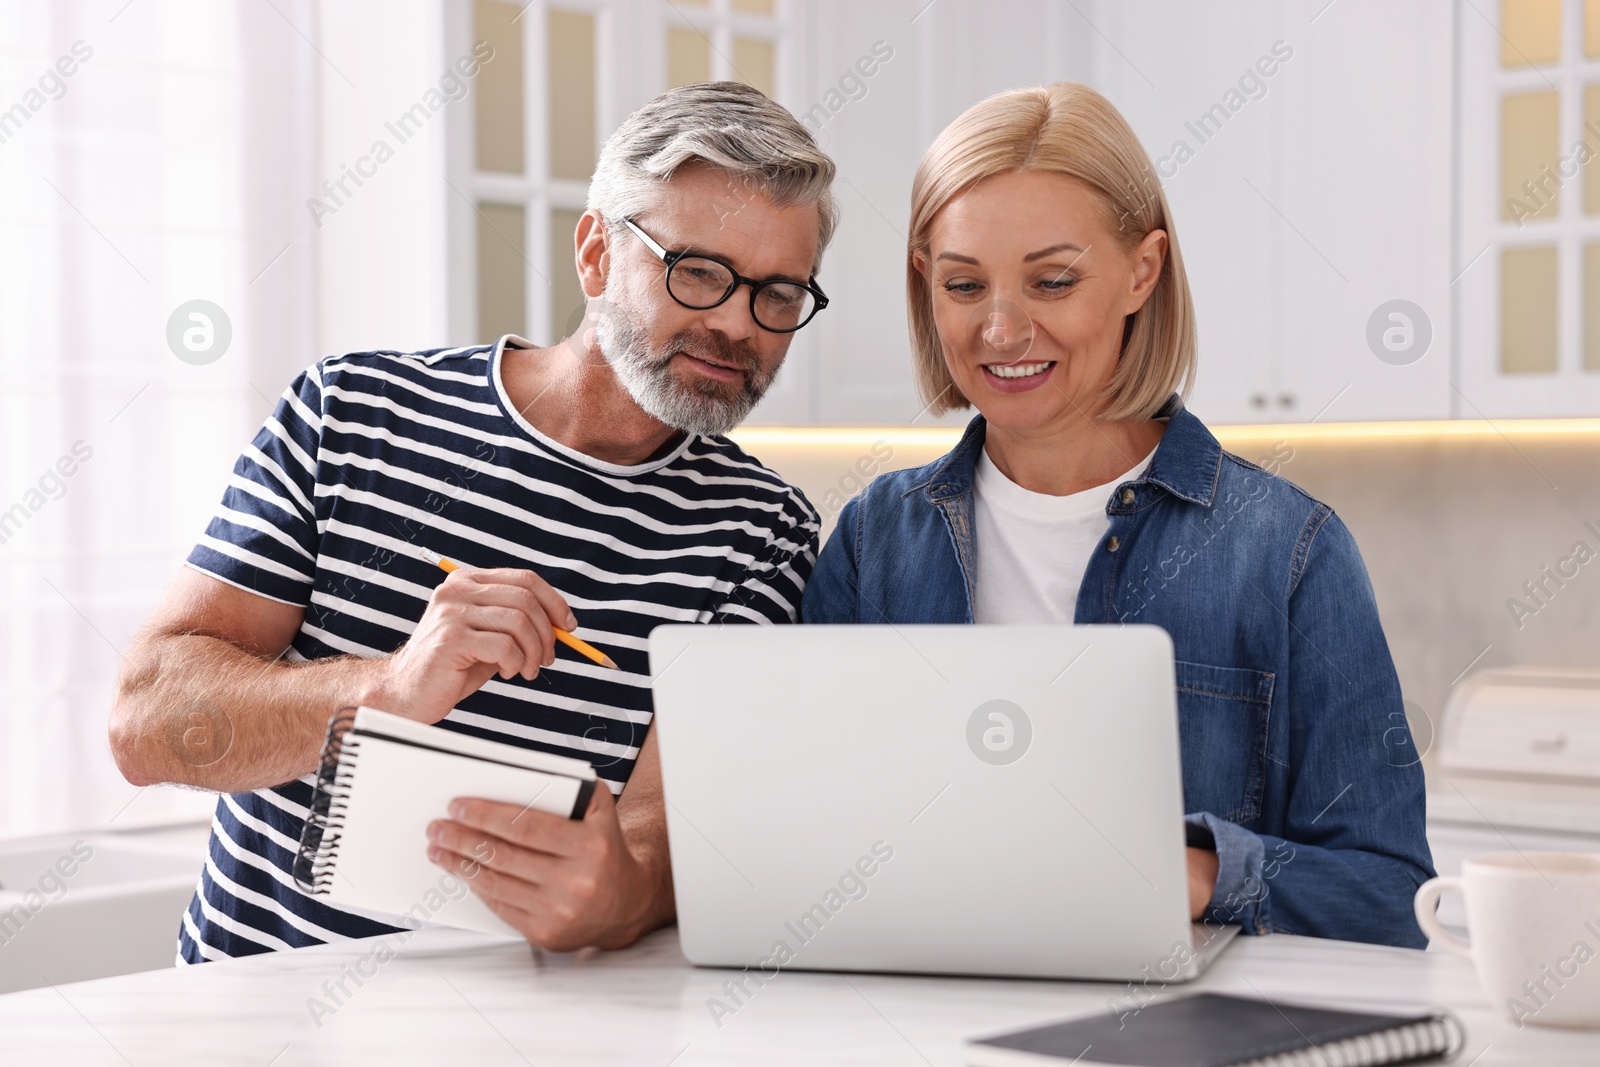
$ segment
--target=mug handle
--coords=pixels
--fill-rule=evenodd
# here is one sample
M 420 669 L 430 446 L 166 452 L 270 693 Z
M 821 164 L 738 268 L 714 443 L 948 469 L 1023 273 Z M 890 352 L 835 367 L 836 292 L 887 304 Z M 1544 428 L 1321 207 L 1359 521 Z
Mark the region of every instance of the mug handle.
M 1454 876 L 1432 878 L 1419 887 L 1414 898 L 1414 912 L 1418 924 L 1431 941 L 1436 941 L 1457 954 L 1471 958 L 1471 944 L 1455 936 L 1445 929 L 1436 917 L 1436 906 L 1441 895 L 1446 889 L 1462 890 L 1462 879 Z

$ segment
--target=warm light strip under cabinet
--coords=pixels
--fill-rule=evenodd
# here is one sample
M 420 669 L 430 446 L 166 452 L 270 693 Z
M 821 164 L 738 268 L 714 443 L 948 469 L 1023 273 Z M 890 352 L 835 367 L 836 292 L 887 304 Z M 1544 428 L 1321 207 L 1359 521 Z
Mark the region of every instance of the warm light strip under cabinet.
M 1600 436 L 1600 419 L 1508 419 L 1504 420 L 1431 420 L 1319 423 L 1244 424 L 1211 426 L 1213 433 L 1224 443 L 1284 440 L 1344 440 L 1402 438 L 1441 439 L 1463 437 L 1545 435 Z M 746 448 L 797 446 L 867 446 L 878 442 L 907 447 L 953 447 L 961 435 L 962 427 L 774 427 L 752 426 L 736 430 L 729 436 Z

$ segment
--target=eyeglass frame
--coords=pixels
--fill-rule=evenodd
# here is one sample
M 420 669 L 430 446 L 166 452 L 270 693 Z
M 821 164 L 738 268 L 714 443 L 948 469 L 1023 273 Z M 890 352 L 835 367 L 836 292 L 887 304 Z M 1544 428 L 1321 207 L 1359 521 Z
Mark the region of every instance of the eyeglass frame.
M 750 286 L 750 311 L 752 319 L 763 330 L 778 334 L 790 334 L 798 331 L 814 319 L 815 315 L 829 305 L 829 299 L 816 283 L 814 274 L 804 283 L 782 278 L 760 280 L 744 276 L 719 257 L 702 252 L 680 251 L 669 251 L 637 225 L 630 216 L 621 220 L 666 267 L 664 282 L 669 296 L 681 306 L 691 310 L 709 310 L 725 303 L 743 286 Z M 725 294 L 714 303 L 703 307 L 696 307 L 685 302 L 676 296 L 668 281 L 672 269 L 681 259 L 693 257 L 706 259 L 726 269 L 734 280 Z M 811 293 L 816 303 L 804 321 L 789 329 L 775 329 L 760 321 L 755 309 L 756 297 L 762 289 L 776 284 L 797 285 Z

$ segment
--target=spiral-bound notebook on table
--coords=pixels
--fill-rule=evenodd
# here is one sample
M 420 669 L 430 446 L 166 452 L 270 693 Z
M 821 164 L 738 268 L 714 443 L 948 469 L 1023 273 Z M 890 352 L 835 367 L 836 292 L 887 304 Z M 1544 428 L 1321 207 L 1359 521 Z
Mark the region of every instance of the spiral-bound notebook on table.
M 1049 1067 L 1111 1065 L 1124 1067 L 1371 1067 L 1453 1057 L 1465 1041 L 1461 1023 L 1446 1011 L 1400 1016 L 1360 1013 L 1217 994 L 1200 994 L 1178 997 L 1118 1014 L 1106 1012 L 1066 1022 L 969 1041 L 967 1051 L 970 1067 Z
M 429 726 L 368 707 L 343 711 L 330 722 L 313 797 L 293 871 L 300 888 L 338 905 L 398 925 L 434 922 L 490 933 L 518 934 L 467 889 L 472 869 L 458 873 L 441 868 L 427 859 L 426 828 L 431 821 L 447 817 L 448 804 L 457 797 L 479 797 L 581 820 L 598 782 L 591 764 Z

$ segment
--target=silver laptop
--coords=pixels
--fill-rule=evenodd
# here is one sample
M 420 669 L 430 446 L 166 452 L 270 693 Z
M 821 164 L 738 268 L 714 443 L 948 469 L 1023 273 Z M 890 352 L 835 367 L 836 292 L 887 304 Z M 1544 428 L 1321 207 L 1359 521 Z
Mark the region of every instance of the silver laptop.
M 905 972 L 1169 982 L 1195 978 L 1239 929 L 1235 926 L 1205 928 L 1188 920 L 1183 809 L 1172 644 L 1156 626 L 668 626 L 654 630 L 649 650 L 682 951 L 695 964 L 739 968 Z

